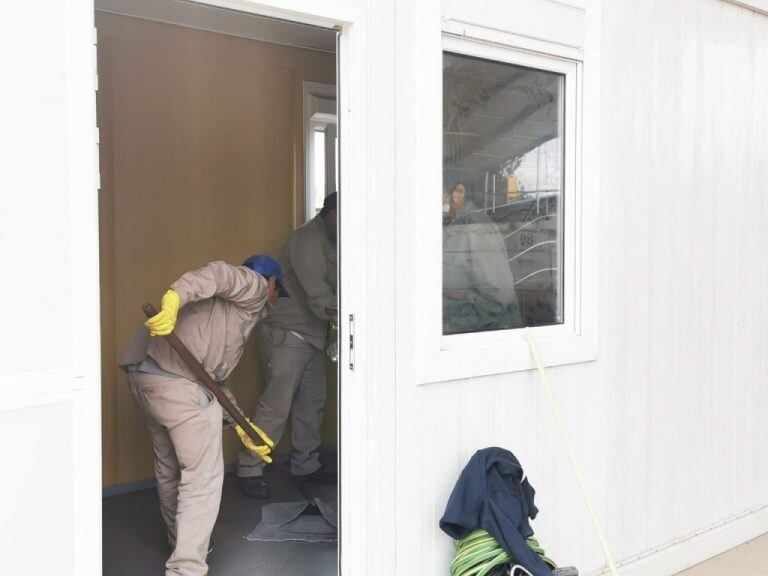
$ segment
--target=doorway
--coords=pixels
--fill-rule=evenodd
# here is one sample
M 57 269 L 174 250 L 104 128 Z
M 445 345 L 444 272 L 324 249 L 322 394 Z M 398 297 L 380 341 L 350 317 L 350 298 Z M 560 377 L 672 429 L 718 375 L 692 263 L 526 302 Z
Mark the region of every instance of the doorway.
M 157 570 L 167 555 L 153 481 L 151 446 L 144 422 L 129 394 L 125 375 L 117 368 L 122 351 L 136 326 L 142 321 L 141 303 L 158 298 L 177 277 L 214 259 L 239 264 L 251 253 L 259 252 L 279 257 L 286 239 L 312 215 L 312 204 L 337 187 L 335 122 L 327 105 L 313 113 L 311 126 L 305 123 L 305 86 L 317 84 L 333 88 L 336 81 L 336 31 L 174 0 L 151 3 L 106 0 L 97 2 L 96 22 L 99 36 L 100 222 L 102 309 L 102 416 L 104 574 L 114 575 Z M 242 538 L 259 520 L 261 502 L 244 499 L 230 470 L 240 447 L 232 431 L 224 433 L 224 455 L 228 465 L 221 511 L 214 535 L 216 549 L 209 562 L 215 574 L 251 574 L 255 563 L 274 574 L 336 574 L 337 554 L 335 544 L 249 543 Z M 226 383 L 247 412 L 251 411 L 264 385 L 255 338 L 251 338 L 239 365 Z M 333 468 L 338 440 L 337 365 L 327 361 L 328 396 L 323 427 L 324 464 Z M 322 163 L 307 156 L 307 129 L 314 144 L 316 127 L 323 135 Z M 275 478 L 273 501 L 297 498 Z M 322 166 L 324 188 L 314 185 L 309 196 L 306 181 L 314 181 Z M 291 450 L 288 430 L 276 452 L 285 455 Z M 336 490 L 323 487 L 317 494 L 323 499 L 336 498 Z

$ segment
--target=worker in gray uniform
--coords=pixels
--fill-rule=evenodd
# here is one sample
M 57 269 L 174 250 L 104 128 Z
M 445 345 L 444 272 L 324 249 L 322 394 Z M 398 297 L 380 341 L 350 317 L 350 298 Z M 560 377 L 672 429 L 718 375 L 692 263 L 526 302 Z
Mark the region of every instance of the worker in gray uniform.
M 336 252 L 337 196 L 335 192 L 326 198 L 321 213 L 290 235 L 280 261 L 283 272 L 283 284 L 289 296 L 278 301 L 268 317 L 257 329 L 265 376 L 265 388 L 257 403 L 253 418 L 275 442 L 279 442 L 289 417 L 291 425 L 291 439 L 294 450 L 291 461 L 291 473 L 301 479 L 323 483 L 336 483 L 336 474 L 323 471 L 320 461 L 321 429 L 326 396 L 324 350 L 331 323 L 337 323 L 337 256 Z M 237 470 L 243 492 L 252 498 L 270 498 L 270 489 L 263 477 L 265 462 L 249 451 L 240 451 Z
M 223 382 L 237 365 L 250 332 L 267 314 L 268 310 L 279 298 L 280 265 L 270 257 L 255 255 L 238 268 L 222 262 L 212 262 L 198 270 L 186 273 L 173 283 L 162 299 L 161 311 L 138 330 L 126 351 L 120 366 L 128 372 L 131 393 L 144 415 L 151 435 L 160 506 L 172 552 L 165 565 L 165 576 L 204 576 L 209 572 L 206 559 L 211 533 L 219 511 L 224 469 L 222 451 L 222 408 L 211 393 L 195 380 L 195 375 L 164 338 L 151 338 L 175 332 L 215 381 Z M 259 428 L 251 424 L 267 445 L 256 447 L 241 428 L 237 427 L 238 434 L 255 458 L 267 460 L 273 443 Z

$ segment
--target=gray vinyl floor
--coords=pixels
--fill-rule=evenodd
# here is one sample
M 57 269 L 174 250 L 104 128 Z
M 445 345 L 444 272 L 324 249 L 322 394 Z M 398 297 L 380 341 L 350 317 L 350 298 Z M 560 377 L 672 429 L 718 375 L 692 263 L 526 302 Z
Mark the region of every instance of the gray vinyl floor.
M 278 473 L 268 471 L 266 476 L 273 490 L 273 498 L 267 501 L 259 501 L 246 498 L 241 493 L 236 478 L 229 474 L 225 477 L 220 514 L 213 535 L 215 547 L 209 559 L 210 576 L 335 576 L 337 572 L 337 546 L 330 543 L 298 543 L 288 542 L 272 543 L 250 542 L 244 538 L 260 520 L 262 503 L 302 500 L 300 494 Z M 162 576 L 164 563 L 168 554 L 163 522 L 161 518 L 155 488 L 106 498 L 103 502 L 103 576 Z M 307 485 L 311 493 L 327 501 L 336 501 L 336 486 Z

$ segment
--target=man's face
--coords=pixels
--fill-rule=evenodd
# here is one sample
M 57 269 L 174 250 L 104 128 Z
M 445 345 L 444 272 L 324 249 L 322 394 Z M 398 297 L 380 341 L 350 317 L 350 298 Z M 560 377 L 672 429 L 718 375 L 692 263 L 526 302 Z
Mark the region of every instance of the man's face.
M 452 209 L 456 210 L 460 210 L 464 207 L 465 203 L 465 198 L 466 194 L 465 189 L 463 185 L 458 185 L 451 191 L 450 204 Z
M 277 283 L 275 276 L 268 279 L 268 295 L 267 300 L 269 304 L 274 304 L 278 299 L 279 297 Z

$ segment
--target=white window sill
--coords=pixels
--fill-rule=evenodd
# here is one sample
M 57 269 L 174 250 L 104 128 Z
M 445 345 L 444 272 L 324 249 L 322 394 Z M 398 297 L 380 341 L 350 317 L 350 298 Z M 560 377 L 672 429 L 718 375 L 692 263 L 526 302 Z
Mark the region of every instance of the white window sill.
M 444 337 L 442 349 L 424 357 L 419 366 L 419 384 L 425 384 L 464 379 L 513 372 L 530 370 L 535 368 L 524 330 L 510 330 L 510 331 L 473 335 Z M 597 340 L 581 335 L 567 334 L 555 327 L 532 328 L 532 334 L 545 366 L 556 366 L 593 361 L 597 359 Z M 494 343 L 483 342 L 495 334 L 497 338 Z M 472 342 L 462 343 L 461 340 L 468 340 L 477 336 L 483 337 Z

